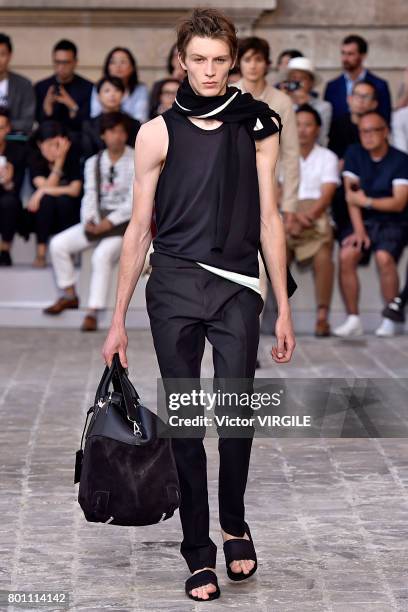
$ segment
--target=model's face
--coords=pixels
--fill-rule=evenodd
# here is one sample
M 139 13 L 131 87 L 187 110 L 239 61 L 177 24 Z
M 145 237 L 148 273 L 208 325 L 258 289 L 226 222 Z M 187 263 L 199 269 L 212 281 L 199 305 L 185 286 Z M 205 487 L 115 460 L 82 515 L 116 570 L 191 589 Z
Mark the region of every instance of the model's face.
M 53 55 L 53 59 L 55 75 L 60 83 L 69 82 L 73 78 L 77 63 L 77 61 L 72 51 L 57 50 Z
M 6 139 L 6 137 L 10 131 L 10 126 L 9 122 L 7 118 L 3 116 L 0 116 L 0 143 L 2 146 Z
M 342 46 L 341 51 L 341 59 L 344 70 L 349 71 L 354 70 L 361 66 L 363 62 L 365 56 L 362 54 L 360 54 L 358 47 L 356 43 L 350 43 Z
M 99 98 L 102 106 L 105 110 L 110 111 L 115 110 L 120 108 L 121 103 L 123 96 L 122 92 L 109 82 L 105 82 L 102 86 L 99 93 Z
M 8 48 L 5 44 L 0 44 L 0 74 L 6 72 L 11 59 L 11 54 Z
M 319 133 L 319 128 L 314 117 L 311 113 L 305 112 L 296 113 L 298 136 L 299 140 L 299 144 L 303 146 L 313 145 L 317 140 Z
M 379 116 L 374 114 L 372 115 L 363 116 L 360 120 L 358 124 L 360 140 L 363 148 L 369 151 L 374 151 L 381 148 L 387 141 L 388 135 L 388 129 L 385 120 Z
M 120 51 L 116 51 L 112 56 L 109 63 L 108 68 L 109 75 L 117 77 L 127 82 L 133 71 L 133 67 L 131 62 L 126 52 Z
M 105 142 L 107 149 L 113 153 L 117 153 L 124 149 L 128 139 L 128 135 L 123 125 L 120 124 L 110 129 L 106 130 L 101 137 L 104 142 Z
M 241 58 L 240 63 L 240 68 L 241 74 L 243 78 L 249 81 L 255 82 L 263 80 L 268 70 L 268 65 L 265 59 L 262 54 L 253 50 L 249 49 Z
M 212 96 L 221 95 L 225 93 L 228 80 L 228 74 L 233 65 L 234 61 L 231 57 L 229 48 L 226 42 L 220 39 L 216 39 L 195 36 L 191 39 L 186 48 L 184 61 L 179 55 L 180 62 L 182 66 L 187 72 L 189 81 L 192 88 L 198 95 L 207 96 Z
M 353 93 L 348 97 L 348 101 L 349 107 L 351 112 L 359 115 L 364 113 L 370 110 L 374 110 L 377 106 L 377 101 L 374 97 L 374 93 L 371 86 L 363 83 L 355 85 Z
M 289 71 L 288 78 L 291 81 L 296 81 L 300 82 L 302 88 L 307 94 L 312 90 L 314 82 L 312 75 L 308 72 L 301 70 L 294 69 Z

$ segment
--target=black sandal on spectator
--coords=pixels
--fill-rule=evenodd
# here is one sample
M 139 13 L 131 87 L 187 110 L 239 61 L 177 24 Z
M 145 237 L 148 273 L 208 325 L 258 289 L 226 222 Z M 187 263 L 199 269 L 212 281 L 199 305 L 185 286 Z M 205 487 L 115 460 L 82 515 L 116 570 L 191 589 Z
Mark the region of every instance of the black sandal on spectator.
M 245 522 L 246 533 L 248 534 L 249 540 L 242 538 L 235 538 L 224 541 L 223 547 L 225 558 L 228 577 L 234 581 L 241 581 L 247 579 L 254 574 L 257 569 L 257 557 L 249 527 L 247 523 Z M 233 572 L 229 564 L 235 561 L 239 561 L 242 560 L 251 560 L 255 562 L 253 567 L 247 575 L 241 569 L 241 572 Z
M 205 569 L 192 575 L 186 580 L 185 585 L 185 591 L 188 597 L 196 601 L 208 601 L 213 600 L 219 597 L 221 592 L 218 585 L 218 581 L 217 576 L 213 570 Z M 201 587 L 206 585 L 210 583 L 216 585 L 216 591 L 208 593 L 208 598 L 204 599 L 201 597 L 195 596 L 190 593 L 193 589 Z

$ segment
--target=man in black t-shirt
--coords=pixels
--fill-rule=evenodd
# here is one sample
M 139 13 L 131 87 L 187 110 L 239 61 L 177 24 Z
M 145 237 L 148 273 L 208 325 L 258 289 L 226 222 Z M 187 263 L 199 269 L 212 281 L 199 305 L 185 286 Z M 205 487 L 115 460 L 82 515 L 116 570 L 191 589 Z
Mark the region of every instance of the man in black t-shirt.
M 374 251 L 380 277 L 381 290 L 385 303 L 390 302 L 398 292 L 398 277 L 397 264 L 407 241 L 408 227 L 408 155 L 399 151 L 388 144 L 388 127 L 384 118 L 374 110 L 362 115 L 359 124 L 360 144 L 351 145 L 346 153 L 343 172 L 347 200 L 352 225 L 344 229 L 341 238 L 340 267 L 340 282 L 348 316 L 346 322 L 334 330 L 335 335 L 341 336 L 362 335 L 363 331 L 358 312 L 358 286 L 357 267 L 364 253 L 369 256 L 370 252 Z M 390 336 L 396 332 L 389 319 L 384 319 L 381 325 L 376 331 L 377 336 Z
M 22 143 L 10 142 L 6 140 L 6 136 L 10 132 L 11 128 L 8 112 L 4 109 L 0 109 L 0 233 L 1 237 L 0 254 L 0 266 L 11 266 L 12 264 L 10 253 L 12 242 L 17 229 L 18 221 L 22 207 L 19 194 L 23 180 L 26 160 L 26 146 Z
M 82 122 L 90 117 L 90 101 L 93 84 L 88 80 L 75 73 L 77 62 L 77 46 L 69 40 L 61 40 L 54 46 L 52 55 L 55 71 L 52 76 L 36 83 L 35 90 L 37 102 L 36 117 L 38 123 L 52 119 L 61 123 L 66 129 L 71 139 L 75 144 L 80 145 L 80 134 Z

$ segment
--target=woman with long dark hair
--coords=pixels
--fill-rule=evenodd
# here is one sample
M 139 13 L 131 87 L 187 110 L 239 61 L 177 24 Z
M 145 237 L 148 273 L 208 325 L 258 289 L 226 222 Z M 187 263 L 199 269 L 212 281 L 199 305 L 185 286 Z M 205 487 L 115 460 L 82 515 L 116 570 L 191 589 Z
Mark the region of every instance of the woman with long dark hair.
M 104 77 L 119 77 L 125 86 L 125 94 L 122 101 L 121 110 L 125 112 L 142 123 L 148 119 L 149 96 L 147 86 L 143 83 L 139 82 L 136 59 L 128 48 L 116 46 L 108 54 L 104 62 L 103 73 Z M 91 101 L 91 118 L 99 115 L 102 111 L 96 88 L 94 87 L 92 92 Z
M 33 266 L 38 267 L 46 267 L 46 250 L 49 237 L 73 225 L 79 221 L 82 187 L 81 172 L 78 152 L 69 138 L 63 125 L 58 122 L 51 120 L 41 124 L 33 135 L 30 143 L 29 168 L 34 191 L 28 203 L 27 208 L 31 217 L 31 224 L 36 234 L 37 242 L 37 251 Z
M 149 117 L 152 118 L 160 114 L 155 111 L 158 105 L 158 100 L 160 96 L 160 92 L 165 82 L 169 80 L 169 79 L 177 81 L 180 83 L 184 78 L 186 74 L 179 61 L 178 56 L 177 44 L 175 42 L 169 50 L 166 62 L 166 68 L 168 75 L 162 79 L 155 81 L 151 89 L 150 98 L 150 106 Z

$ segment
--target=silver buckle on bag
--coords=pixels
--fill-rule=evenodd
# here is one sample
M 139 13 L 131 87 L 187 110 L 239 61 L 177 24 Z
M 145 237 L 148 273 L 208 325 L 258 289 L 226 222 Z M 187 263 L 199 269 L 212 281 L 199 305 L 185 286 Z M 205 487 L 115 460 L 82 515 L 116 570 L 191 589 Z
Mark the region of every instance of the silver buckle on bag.
M 110 391 L 107 398 L 102 398 L 98 400 L 97 405 L 99 408 L 103 408 L 111 399 L 112 395 L 112 391 Z
M 133 423 L 133 434 L 136 436 L 142 437 L 142 431 L 138 423 L 132 419 L 127 415 L 128 420 Z

